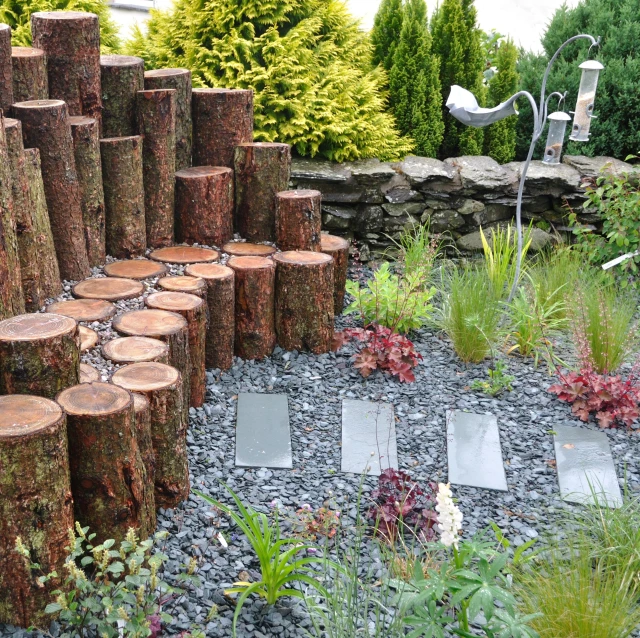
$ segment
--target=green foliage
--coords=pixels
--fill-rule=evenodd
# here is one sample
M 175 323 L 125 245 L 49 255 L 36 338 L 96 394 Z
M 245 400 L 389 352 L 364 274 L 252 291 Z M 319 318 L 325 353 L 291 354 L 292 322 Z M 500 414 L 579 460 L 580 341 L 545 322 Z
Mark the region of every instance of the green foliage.
M 398 135 L 392 115 L 386 112 L 385 73 L 383 67 L 370 67 L 371 45 L 368 36 L 351 16 L 342 0 L 178 0 L 170 11 L 152 11 L 147 33 L 137 30 L 126 48 L 128 53 L 142 57 L 149 68 L 184 67 L 192 69 L 195 86 L 254 89 L 255 137 L 257 141 L 290 143 L 300 155 L 322 156 L 339 162 L 368 157 L 390 159 L 402 157 L 412 149 L 412 142 Z
M 512 384 L 515 380 L 514 376 L 506 374 L 507 370 L 506 364 L 501 360 L 496 360 L 491 368 L 488 369 L 489 381 L 474 380 L 470 387 L 473 390 L 482 392 L 490 396 L 496 396 L 500 394 L 505 390 L 512 391 Z
M 441 241 L 439 237 L 430 234 L 428 225 L 422 224 L 416 224 L 403 230 L 398 240 L 391 239 L 400 251 L 399 260 L 406 274 L 417 273 L 427 282 L 431 282 L 436 259 L 440 256 Z
M 381 64 L 388 73 L 393 65 L 394 54 L 400 38 L 400 34 L 402 29 L 404 12 L 402 0 L 382 0 L 374 20 L 374 24 L 371 33 L 371 41 L 373 48 L 372 61 L 375 66 Z

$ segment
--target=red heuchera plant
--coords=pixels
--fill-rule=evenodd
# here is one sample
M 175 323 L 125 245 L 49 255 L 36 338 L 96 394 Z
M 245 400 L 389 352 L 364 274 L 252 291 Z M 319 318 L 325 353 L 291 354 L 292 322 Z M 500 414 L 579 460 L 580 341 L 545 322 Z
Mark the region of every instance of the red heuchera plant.
M 395 376 L 402 382 L 412 382 L 416 380 L 413 370 L 423 357 L 415 351 L 414 344 L 407 338 L 393 332 L 388 328 L 376 324 L 372 324 L 364 328 L 350 328 L 334 334 L 334 350 L 338 350 L 351 340 L 356 340 L 364 345 L 354 357 L 354 367 L 358 369 L 363 377 L 367 377 L 378 368 Z

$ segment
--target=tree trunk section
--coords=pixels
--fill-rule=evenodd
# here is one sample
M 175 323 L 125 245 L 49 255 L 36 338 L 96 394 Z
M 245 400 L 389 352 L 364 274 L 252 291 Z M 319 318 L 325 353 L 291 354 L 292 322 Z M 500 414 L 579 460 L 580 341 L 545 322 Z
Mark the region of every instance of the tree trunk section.
M 63 410 L 53 401 L 35 396 L 11 395 L 0 397 L 0 622 L 25 627 L 31 626 L 48 627 L 51 617 L 43 611 L 52 598 L 52 591 L 60 587 L 64 572 L 63 566 L 66 556 L 65 548 L 68 544 L 68 530 L 74 526 L 73 507 L 70 483 L 66 420 Z M 59 577 L 49 581 L 43 586 L 36 581 L 38 574 L 30 570 L 24 558 L 15 551 L 17 537 L 29 551 L 31 562 L 38 563 L 43 573 L 57 572 Z
M 72 294 L 78 298 L 93 299 L 109 301 L 114 301 L 132 299 L 142 296 L 145 288 L 141 282 L 129 279 L 110 277 L 98 277 L 85 280 L 74 285 L 72 289 Z
M 321 206 L 322 196 L 319 191 L 311 190 L 294 190 L 277 193 L 276 216 L 276 242 L 279 249 L 283 251 L 319 251 L 321 238 Z
M 146 473 L 146 488 L 145 492 L 152 501 L 149 508 L 150 520 L 149 522 L 150 530 L 154 530 L 157 524 L 156 515 L 155 492 L 155 454 L 153 449 L 151 423 L 151 404 L 149 400 L 145 395 L 138 393 L 132 393 L 134 404 L 135 423 L 139 449 Z
M 12 56 L 13 90 L 14 102 L 19 102 L 35 100 L 44 100 L 49 99 L 46 57 L 42 49 L 27 47 L 12 47 Z
M 81 353 L 94 348 L 99 343 L 99 338 L 97 332 L 91 329 L 84 326 L 78 326 L 78 330 L 80 338 L 80 349 Z
M 276 248 L 267 244 L 258 244 L 247 242 L 229 242 L 223 246 L 222 251 L 228 255 L 241 257 L 248 256 L 270 257 L 277 252 Z
M 117 364 L 126 364 L 146 362 L 169 363 L 169 346 L 163 341 L 155 338 L 136 336 L 122 337 L 114 339 L 104 344 L 102 348 L 103 356 Z
M 85 383 L 100 382 L 100 374 L 97 369 L 90 365 L 89 364 L 81 363 L 79 367 L 79 384 Z
M 103 322 L 108 320 L 116 314 L 116 307 L 111 303 L 103 300 L 95 299 L 75 299 L 73 300 L 56 302 L 46 307 L 47 313 L 62 315 L 73 319 L 78 322 Z
M 209 248 L 193 246 L 173 246 L 155 250 L 149 255 L 150 259 L 164 263 L 175 264 L 182 264 L 205 263 L 213 262 L 219 260 L 219 253 L 215 250 Z
M 12 69 L 11 56 L 11 28 L 5 24 L 0 24 L 0 110 L 7 112 L 15 100 L 13 96 Z
M 144 89 L 144 62 L 141 58 L 122 55 L 104 55 L 100 57 L 102 105 L 102 137 L 109 138 L 135 136 L 138 132 L 136 114 L 137 93 Z
M 196 295 L 206 302 L 207 298 L 207 286 L 205 280 L 196 276 L 183 275 L 185 276 L 168 276 L 158 279 L 156 286 L 164 291 L 188 293 Z
M 334 316 L 341 316 L 343 309 L 348 267 L 349 251 L 349 242 L 341 237 L 325 234 L 321 234 L 321 252 L 331 256 L 334 260 L 333 264 L 334 282 Z
M 110 277 L 119 277 L 140 280 L 162 276 L 168 271 L 167 267 L 160 263 L 146 259 L 134 259 L 132 260 L 120 261 L 107 264 L 103 267 L 104 273 Z

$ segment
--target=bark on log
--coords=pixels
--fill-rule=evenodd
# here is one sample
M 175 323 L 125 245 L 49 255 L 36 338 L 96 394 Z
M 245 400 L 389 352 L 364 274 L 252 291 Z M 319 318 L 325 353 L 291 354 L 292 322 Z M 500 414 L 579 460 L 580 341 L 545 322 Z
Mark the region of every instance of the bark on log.
M 42 49 L 27 47 L 12 47 L 13 101 L 18 102 L 34 100 L 44 100 L 49 99 L 46 57 Z
M 150 259 L 164 263 L 179 264 L 208 263 L 219 260 L 219 253 L 215 250 L 207 248 L 186 246 L 174 246 L 172 247 L 162 248 L 154 251 L 149 255 Z
M 175 207 L 178 242 L 221 246 L 233 237 L 233 220 L 234 198 L 233 170 L 221 167 L 199 166 L 175 172 Z
M 98 123 L 95 119 L 83 116 L 69 117 L 73 140 L 75 162 L 80 189 L 85 241 L 90 266 L 101 266 L 105 261 L 105 203 L 101 162 L 100 139 Z
M 161 90 L 139 91 L 137 95 L 137 115 L 140 134 L 144 137 L 143 154 L 146 230 L 147 234 L 147 245 L 153 248 L 172 245 L 174 241 L 174 214 L 176 123 L 176 90 Z
M 235 149 L 234 164 L 236 205 L 235 212 L 235 229 L 242 237 L 252 241 L 275 241 L 276 194 L 287 189 L 289 185 L 291 162 L 291 148 L 288 144 L 270 143 L 250 143 L 238 145 Z
M 84 326 L 78 326 L 78 330 L 80 338 L 80 351 L 83 352 L 89 350 L 93 348 L 98 344 L 99 340 L 98 334 L 93 330 Z
M 52 399 L 62 390 L 78 383 L 79 367 L 79 339 L 76 321 L 68 317 L 53 314 L 41 313 L 17 316 L 0 322 L 0 394 L 30 394 Z
M 322 196 L 320 192 L 315 190 L 294 190 L 277 193 L 276 216 L 276 244 L 281 251 L 319 251 L 321 238 L 321 208 Z
M 70 486 L 66 420 L 63 410 L 53 401 L 40 397 L 24 395 L 0 396 L 0 622 L 26 627 L 33 626 L 47 627 L 51 617 L 43 611 L 52 598 L 51 593 L 61 585 L 69 529 L 73 527 L 73 506 Z M 30 562 L 38 563 L 44 573 L 57 572 L 60 576 L 41 586 L 36 579 L 38 575 L 30 570 L 24 558 L 15 551 L 16 540 L 19 536 L 30 554 Z
M 119 258 L 137 257 L 144 254 L 147 248 L 143 167 L 143 141 L 140 135 L 120 138 L 108 138 L 100 140 L 101 155 L 106 214 L 106 253 L 114 257 Z
M 164 275 L 169 270 L 163 264 L 146 259 L 135 259 L 130 260 L 114 262 L 105 265 L 103 268 L 105 274 L 110 277 L 120 277 L 137 280 L 143 280 Z
M 154 520 L 151 487 L 146 484 L 146 473 L 137 442 L 133 398 L 129 392 L 112 384 L 95 382 L 77 385 L 61 392 L 56 400 L 67 414 L 71 484 L 76 519 L 96 535 L 97 543 L 113 537 L 118 543 L 125 538 L 129 528 L 134 528 L 142 540 L 153 531 L 152 524 Z
M 138 57 L 119 55 L 101 55 L 100 60 L 101 75 L 102 113 L 102 136 L 105 138 L 134 136 L 138 133 L 136 113 L 137 92 L 144 89 L 144 61 Z
M 102 348 L 103 356 L 117 364 L 126 364 L 146 362 L 169 363 L 169 347 L 167 343 L 158 339 L 148 337 L 133 336 L 129 337 L 122 337 L 114 339 L 104 344 Z
M 253 91 L 205 88 L 193 89 L 192 98 L 193 138 L 193 166 L 213 166 L 233 168 L 234 150 L 237 145 L 253 141 Z
M 234 351 L 234 334 L 235 328 L 234 319 L 235 293 L 234 272 L 231 268 L 218 264 L 192 264 L 185 269 L 186 274 L 200 278 L 206 282 L 207 288 L 206 296 L 209 310 L 209 324 L 207 332 L 205 360 L 207 368 L 215 368 L 226 370 L 232 367 Z
M 91 383 L 100 381 L 100 373 L 92 366 L 88 364 L 81 363 L 79 369 L 79 383 Z
M 108 301 L 91 299 L 77 299 L 68 301 L 56 302 L 46 307 L 47 313 L 56 314 L 72 318 L 78 322 L 91 322 L 96 321 L 101 322 L 106 321 L 116 315 L 116 307 Z
M 101 116 L 100 67 L 100 33 L 98 16 L 91 13 L 67 11 L 35 12 L 31 17 L 33 47 L 43 49 L 47 57 L 49 95 L 51 99 L 66 101 L 70 115 L 83 115 L 94 118 L 100 122 Z
M 176 171 L 182 170 L 191 166 L 192 146 L 192 82 L 191 73 L 188 69 L 178 68 L 148 70 L 144 74 L 144 89 L 148 90 L 167 89 L 176 89 Z
M 73 286 L 72 293 L 75 297 L 87 299 L 99 299 L 107 301 L 113 301 L 131 299 L 141 296 L 144 291 L 144 286 L 141 282 L 129 279 L 110 277 L 94 278 L 85 280 Z
M 11 55 L 11 28 L 6 24 L 0 24 L 0 110 L 8 111 L 14 101 L 13 92 Z
M 47 206 L 61 275 L 64 279 L 79 280 L 87 277 L 90 271 L 84 235 L 80 188 L 76 170 L 72 138 L 66 104 L 58 99 L 15 103 L 12 108 L 16 118 L 21 120 L 25 145 L 39 149 L 40 153 Z
M 277 252 L 276 248 L 267 244 L 256 244 L 248 242 L 229 242 L 223 246 L 222 251 L 232 256 L 237 256 L 241 257 L 248 256 L 270 257 Z
M 132 393 L 134 403 L 134 407 L 136 434 L 141 456 L 146 472 L 146 476 L 147 492 L 153 500 L 153 504 L 150 513 L 150 530 L 155 529 L 157 523 L 156 519 L 155 490 L 155 454 L 153 448 L 151 432 L 151 403 L 145 395 L 137 393 Z
M 174 367 L 159 363 L 136 363 L 121 368 L 113 376 L 112 382 L 132 392 L 144 394 L 151 404 L 151 435 L 155 459 L 155 500 L 158 507 L 171 508 L 188 498 L 190 487 L 186 444 L 187 426 L 182 417 L 183 407 L 181 374 Z
M 184 276 L 169 276 L 158 279 L 156 286 L 164 291 L 188 293 L 196 295 L 206 301 L 207 297 L 207 286 L 205 280 L 199 277 L 186 275 Z
M 235 354 L 244 359 L 262 359 L 272 354 L 276 343 L 274 307 L 275 267 L 272 259 L 264 257 L 234 257 L 230 258 L 227 265 L 235 272 L 235 333 L 234 344 Z
M 347 278 L 349 251 L 349 242 L 341 237 L 327 234 L 321 234 L 321 252 L 331 256 L 334 260 L 333 264 L 334 284 L 334 315 L 338 316 L 342 314 L 344 303 L 345 290 Z

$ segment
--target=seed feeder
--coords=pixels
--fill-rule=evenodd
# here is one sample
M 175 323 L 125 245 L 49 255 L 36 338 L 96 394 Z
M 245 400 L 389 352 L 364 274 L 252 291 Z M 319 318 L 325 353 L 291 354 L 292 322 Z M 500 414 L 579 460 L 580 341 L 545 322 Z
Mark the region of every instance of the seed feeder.
M 582 75 L 574 117 L 572 131 L 570 139 L 574 141 L 588 141 L 591 121 L 595 116 L 593 115 L 595 95 L 600 72 L 605 67 L 599 62 L 592 59 L 581 64 Z
M 543 160 L 544 163 L 554 165 L 560 163 L 567 123 L 572 119 L 568 114 L 562 111 L 558 111 L 548 115 L 548 120 L 549 124 L 547 140 Z

